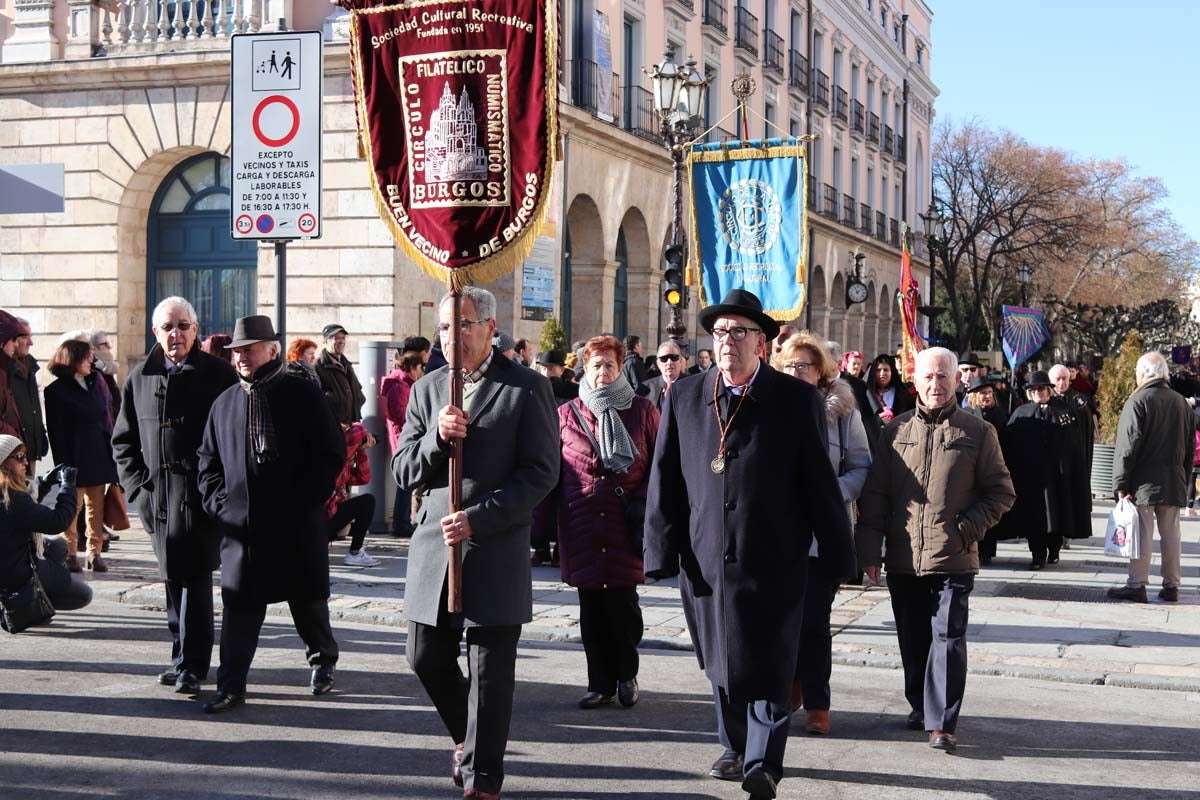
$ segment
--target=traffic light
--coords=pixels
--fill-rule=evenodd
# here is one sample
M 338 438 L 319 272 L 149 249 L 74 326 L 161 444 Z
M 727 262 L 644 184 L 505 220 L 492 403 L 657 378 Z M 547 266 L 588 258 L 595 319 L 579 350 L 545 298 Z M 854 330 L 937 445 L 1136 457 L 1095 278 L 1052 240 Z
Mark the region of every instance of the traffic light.
M 686 307 L 686 301 L 684 285 L 683 264 L 683 248 L 679 246 L 671 246 L 666 249 L 665 257 L 666 263 L 665 278 L 666 286 L 663 297 L 668 306 L 675 308 Z

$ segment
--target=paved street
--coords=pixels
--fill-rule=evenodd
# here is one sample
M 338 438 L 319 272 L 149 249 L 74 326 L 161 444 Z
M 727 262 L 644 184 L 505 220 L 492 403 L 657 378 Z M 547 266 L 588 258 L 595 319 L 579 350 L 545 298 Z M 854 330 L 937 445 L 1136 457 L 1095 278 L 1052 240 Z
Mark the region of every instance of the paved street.
M 199 704 L 154 683 L 167 653 L 162 613 L 144 608 L 160 602 L 144 535 L 132 530 L 112 549 L 110 574 L 91 577 L 99 599 L 83 612 L 60 614 L 50 627 L 0 639 L 0 798 L 239 798 L 243 797 L 450 798 L 457 796 L 447 780 L 448 740 L 405 661 L 402 627 L 403 543 L 369 539 L 386 566 L 367 571 L 341 567 L 344 542 L 334 546 L 336 629 L 342 648 L 337 687 L 330 696 L 310 697 L 301 646 L 282 605 L 269 617 L 251 677 L 249 705 L 215 719 L 200 713 Z M 981 798 L 1200 798 L 1200 692 L 1199 524 L 1185 522 L 1185 600 L 1177 606 L 1092 602 L 1119 579 L 1119 568 L 1100 553 L 1098 539 L 1074 545 L 1058 570 L 1028 574 L 1021 545 L 1003 545 L 999 567 L 984 571 L 972 604 L 972 668 L 957 757 L 928 750 L 923 735 L 907 732 L 890 612 L 883 589 L 844 591 L 839 597 L 832 737 L 821 739 L 793 733 L 781 798 L 843 798 L 912 797 Z M 649 639 L 642 666 L 643 701 L 634 709 L 577 710 L 584 673 L 572 593 L 556 583 L 554 570 L 538 569 L 536 621 L 528 627 L 518 666 L 517 705 L 505 798 L 742 798 L 738 787 L 703 776 L 717 752 L 707 683 L 681 640 L 677 593 L 670 586 L 649 586 L 644 593 Z

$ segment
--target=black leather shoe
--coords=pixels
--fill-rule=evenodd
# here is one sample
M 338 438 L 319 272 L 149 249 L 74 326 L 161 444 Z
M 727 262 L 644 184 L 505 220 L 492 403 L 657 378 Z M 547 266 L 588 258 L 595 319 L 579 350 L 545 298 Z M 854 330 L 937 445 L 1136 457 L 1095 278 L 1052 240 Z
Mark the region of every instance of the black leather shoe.
M 1158 594 L 1159 599 L 1165 602 L 1178 602 L 1179 596 L 1179 591 L 1178 587 L 1163 587 Z
M 244 704 L 246 699 L 244 693 L 239 693 L 227 692 L 223 690 L 218 690 L 211 700 L 203 705 L 203 710 L 205 714 L 213 714 L 225 712 Z
M 455 746 L 452 757 L 452 781 L 454 785 L 460 788 L 464 787 L 464 779 L 461 766 L 464 758 L 464 744 L 459 744 Z
M 742 789 L 748 793 L 751 800 L 774 800 L 777 793 L 777 780 L 761 768 L 757 768 L 746 776 L 742 784 Z
M 320 695 L 330 692 L 334 686 L 334 667 L 319 667 L 313 668 L 310 684 L 311 691 L 313 695 Z
M 618 682 L 617 696 L 621 705 L 625 707 L 631 707 L 638 702 L 640 695 L 638 680 L 634 678 L 627 681 L 622 681 Z
M 199 694 L 201 690 L 201 682 L 198 676 L 189 671 L 181 671 L 175 685 L 175 693 L 195 695 Z
M 906 726 L 908 730 L 920 731 L 924 729 L 924 717 L 922 712 L 913 711 L 909 713 L 906 722 Z
M 714 762 L 710 770 L 709 775 L 714 778 L 727 781 L 737 781 L 743 779 L 743 755 L 732 751 L 727 751 Z
M 177 683 L 179 678 L 180 672 L 173 668 L 169 668 L 158 675 L 158 684 L 166 686 L 175 686 Z
M 957 745 L 956 739 L 953 734 L 941 731 L 934 731 L 930 733 L 929 746 L 934 749 L 941 750 L 948 753 L 955 752 Z
M 610 695 L 603 694 L 599 692 L 589 691 L 578 702 L 579 707 L 583 709 L 592 709 L 612 703 L 614 698 Z

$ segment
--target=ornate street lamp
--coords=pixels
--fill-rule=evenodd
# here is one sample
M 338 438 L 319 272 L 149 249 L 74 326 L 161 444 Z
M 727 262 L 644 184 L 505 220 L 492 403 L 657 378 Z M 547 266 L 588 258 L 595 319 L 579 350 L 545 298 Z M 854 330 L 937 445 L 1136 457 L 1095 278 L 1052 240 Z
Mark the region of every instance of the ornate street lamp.
M 1027 290 L 1032 278 L 1033 269 L 1027 262 L 1023 262 L 1018 269 L 1017 277 L 1021 288 L 1022 307 L 1026 307 L 1028 303 L 1027 298 Z
M 670 306 L 671 318 L 666 329 L 669 337 L 687 353 L 687 327 L 683 315 L 688 303 L 688 289 L 682 282 L 681 265 L 686 262 L 686 238 L 684 234 L 682 184 L 685 149 L 698 134 L 703 124 L 704 99 L 710 81 L 697 70 L 696 60 L 690 57 L 684 67 L 673 62 L 673 50 L 668 50 L 662 62 L 644 70 L 651 80 L 655 109 L 660 119 L 663 143 L 671 153 L 673 169 L 673 212 L 666 278 L 669 284 L 663 298 Z

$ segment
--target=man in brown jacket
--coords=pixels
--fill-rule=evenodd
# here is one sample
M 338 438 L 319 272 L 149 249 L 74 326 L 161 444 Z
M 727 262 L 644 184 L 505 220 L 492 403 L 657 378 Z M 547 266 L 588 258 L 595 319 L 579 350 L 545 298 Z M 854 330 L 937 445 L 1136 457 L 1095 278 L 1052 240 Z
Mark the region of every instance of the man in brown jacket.
M 894 418 L 883 432 L 859 505 L 861 516 L 855 533 L 860 563 L 871 580 L 878 582 L 881 562 L 885 563 L 905 676 L 905 695 L 912 708 L 907 727 L 929 731 L 929 746 L 950 752 L 956 748 L 955 729 L 963 697 L 967 670 L 966 641 L 969 596 L 979 567 L 978 542 L 1013 504 L 1016 496 L 992 425 L 958 408 L 955 391 L 958 376 L 956 354 L 943 348 L 929 348 L 918 354 L 914 378 L 918 394 L 917 408 Z

